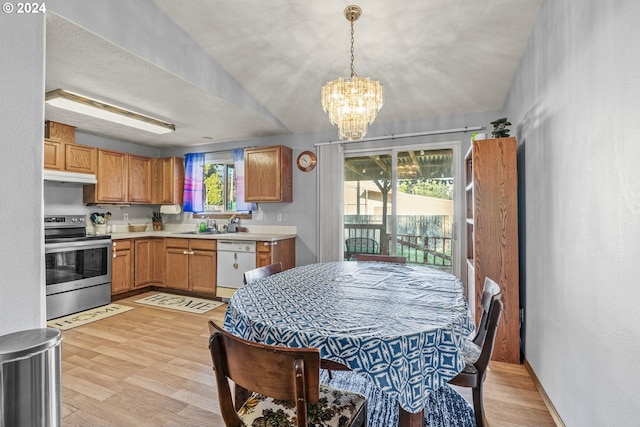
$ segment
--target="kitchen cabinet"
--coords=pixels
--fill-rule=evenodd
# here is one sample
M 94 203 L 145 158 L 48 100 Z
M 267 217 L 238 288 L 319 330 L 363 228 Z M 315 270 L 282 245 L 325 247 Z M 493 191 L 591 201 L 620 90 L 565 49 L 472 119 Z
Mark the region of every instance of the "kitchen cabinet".
M 166 273 L 165 286 L 170 288 L 215 294 L 216 290 L 216 240 L 199 239 L 165 238 L 165 245 Z
M 133 288 L 134 276 L 133 271 L 134 250 L 133 241 L 130 239 L 120 239 L 112 241 L 112 252 L 111 275 L 112 295 L 131 290 Z
M 518 242 L 518 222 L 517 201 L 516 138 L 511 137 L 473 141 L 465 160 L 466 182 L 465 192 L 466 210 L 466 229 L 467 283 L 469 304 L 474 312 L 478 323 L 482 310 L 480 304 L 485 277 L 489 277 L 501 286 L 504 309 L 496 336 L 492 360 L 514 363 L 520 363 L 519 267 Z
M 152 159 L 148 157 L 137 156 L 133 155 L 127 155 L 128 171 L 128 186 L 127 201 L 134 203 L 145 203 L 150 204 L 152 200 Z
M 97 148 L 85 146 L 79 144 L 62 142 L 46 139 L 44 141 L 44 169 L 82 173 L 95 174 L 96 170 L 96 158 Z
M 52 170 L 64 170 L 64 148 L 65 144 L 61 142 L 45 139 L 44 142 L 44 168 Z
M 135 257 L 134 276 L 134 280 L 133 284 L 134 288 L 139 288 L 153 285 L 156 286 L 162 286 L 164 281 L 164 239 L 160 238 L 143 238 L 134 240 L 134 253 Z
M 60 142 L 65 143 L 75 143 L 75 127 L 68 125 L 52 121 L 45 121 L 44 135 L 47 140 Z
M 151 204 L 175 204 L 182 205 L 183 201 L 184 173 L 184 159 L 176 157 L 171 157 L 167 158 L 153 158 L 152 163 L 153 182 L 151 200 Z
M 123 203 L 127 202 L 128 179 L 128 154 L 108 150 L 98 149 L 96 173 L 97 184 L 84 185 L 83 190 L 83 199 L 84 203 Z
M 244 189 L 245 201 L 250 202 L 292 202 L 292 150 L 288 147 L 279 145 L 245 150 L 244 159 L 245 176 L 244 181 Z
M 96 174 L 97 184 L 84 185 L 83 200 L 85 204 L 98 203 L 166 204 L 182 204 L 182 199 L 184 180 L 184 168 L 182 159 L 175 157 L 158 159 L 102 149 L 97 149 L 97 157 Z M 51 155 L 52 159 L 56 151 L 51 147 Z
M 295 238 L 287 239 L 272 241 L 258 241 L 256 244 L 256 267 L 262 267 L 273 263 L 282 262 L 283 270 L 286 270 L 295 267 Z

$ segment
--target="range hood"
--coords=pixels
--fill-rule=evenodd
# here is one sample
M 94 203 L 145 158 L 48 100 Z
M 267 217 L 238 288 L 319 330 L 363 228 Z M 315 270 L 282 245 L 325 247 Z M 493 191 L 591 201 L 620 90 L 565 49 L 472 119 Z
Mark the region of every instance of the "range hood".
M 65 183 L 90 184 L 96 184 L 97 182 L 95 175 L 91 174 L 86 174 L 82 173 L 47 170 L 45 169 L 43 173 L 43 178 L 45 181 L 49 181 Z

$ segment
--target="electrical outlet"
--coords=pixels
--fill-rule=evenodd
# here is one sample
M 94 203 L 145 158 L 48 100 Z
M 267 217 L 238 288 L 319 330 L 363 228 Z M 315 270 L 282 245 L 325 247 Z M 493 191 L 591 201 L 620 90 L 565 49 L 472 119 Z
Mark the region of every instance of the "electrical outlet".
M 124 221 L 127 221 L 129 219 L 129 215 L 126 211 L 124 214 L 123 212 Z
M 283 216 L 283 221 L 286 222 L 288 221 L 288 214 L 285 213 Z
M 283 221 L 282 220 L 282 214 L 280 213 L 278 213 L 276 219 L 279 222 Z

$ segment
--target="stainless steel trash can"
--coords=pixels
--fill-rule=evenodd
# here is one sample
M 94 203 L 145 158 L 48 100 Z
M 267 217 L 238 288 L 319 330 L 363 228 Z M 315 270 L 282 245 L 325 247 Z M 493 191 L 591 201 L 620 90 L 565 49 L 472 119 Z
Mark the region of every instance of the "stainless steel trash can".
M 61 410 L 61 363 L 60 352 L 61 332 L 57 329 L 46 328 L 26 330 L 0 336 L 0 427 L 57 427 L 62 425 Z

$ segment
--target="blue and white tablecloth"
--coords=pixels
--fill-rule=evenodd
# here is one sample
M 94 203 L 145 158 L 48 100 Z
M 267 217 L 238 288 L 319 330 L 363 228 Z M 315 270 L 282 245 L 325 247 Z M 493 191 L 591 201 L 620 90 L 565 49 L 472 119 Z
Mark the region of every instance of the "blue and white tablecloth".
M 245 339 L 268 344 L 291 347 L 315 347 L 320 349 L 321 357 L 343 364 L 373 382 L 383 391 L 398 400 L 400 406 L 408 412 L 416 413 L 426 406 L 430 392 L 439 388 L 458 373 L 464 366 L 461 350 L 465 339 L 473 330 L 473 321 L 463 293 L 462 283 L 453 275 L 434 269 L 418 266 L 373 262 L 334 262 L 301 266 L 255 282 L 238 290 L 229 302 L 224 324 L 226 330 Z

